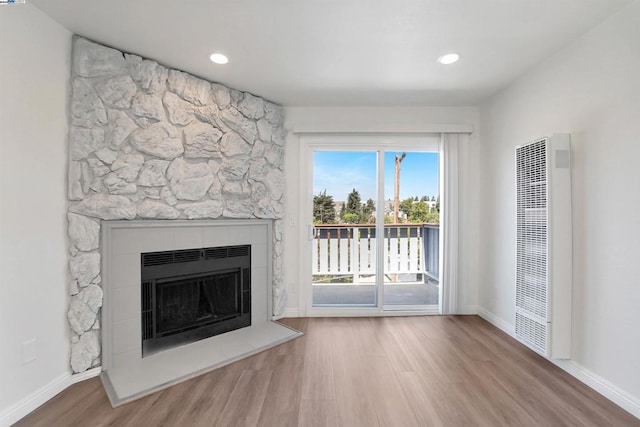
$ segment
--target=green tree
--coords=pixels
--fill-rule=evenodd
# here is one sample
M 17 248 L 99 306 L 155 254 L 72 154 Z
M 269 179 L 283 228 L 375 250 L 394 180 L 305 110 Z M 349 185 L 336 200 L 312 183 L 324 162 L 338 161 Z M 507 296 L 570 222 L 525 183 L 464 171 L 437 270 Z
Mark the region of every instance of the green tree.
M 420 199 L 420 201 L 426 201 L 424 202 L 428 201 L 428 196 L 424 195 L 426 196 L 422 196 Z
M 326 194 L 326 189 L 318 195 L 313 197 L 313 222 L 316 224 L 331 224 L 336 222 L 335 214 L 335 210 L 333 196 Z
M 360 219 L 358 215 L 354 213 L 345 213 L 342 217 L 342 222 L 346 224 L 355 224 L 360 223 L 359 219 Z
M 354 188 L 348 196 L 343 210 L 341 214 L 341 218 L 344 222 L 351 223 L 355 223 L 359 222 L 362 218 L 362 207 L 361 198 L 358 191 Z M 355 221 L 353 220 L 353 216 L 347 214 L 351 214 L 355 215 Z
M 404 215 L 408 217 L 412 207 L 413 203 L 414 205 L 414 200 L 413 196 L 403 200 L 399 203 L 399 208 L 401 212 L 403 212 Z
M 375 218 L 373 215 L 376 209 L 375 202 L 370 197 L 362 206 L 362 222 L 365 223 L 375 223 Z
M 409 221 L 413 223 L 419 223 L 428 222 L 430 212 L 429 211 L 429 207 L 427 203 L 423 201 L 419 201 L 421 202 L 414 203 L 411 207 L 408 217 Z

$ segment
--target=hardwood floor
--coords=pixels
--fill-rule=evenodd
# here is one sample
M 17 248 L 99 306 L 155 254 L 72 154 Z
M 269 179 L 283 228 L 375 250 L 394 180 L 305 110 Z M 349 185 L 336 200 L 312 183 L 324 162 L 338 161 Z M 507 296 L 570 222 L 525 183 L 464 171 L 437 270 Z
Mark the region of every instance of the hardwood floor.
M 170 388 L 114 409 L 110 406 L 99 379 L 95 378 L 73 385 L 19 422 L 15 426 L 284 426 L 630 426 L 640 426 L 640 421 L 577 380 L 476 316 L 429 316 L 421 317 L 286 319 L 282 322 L 304 332 L 305 336 Z

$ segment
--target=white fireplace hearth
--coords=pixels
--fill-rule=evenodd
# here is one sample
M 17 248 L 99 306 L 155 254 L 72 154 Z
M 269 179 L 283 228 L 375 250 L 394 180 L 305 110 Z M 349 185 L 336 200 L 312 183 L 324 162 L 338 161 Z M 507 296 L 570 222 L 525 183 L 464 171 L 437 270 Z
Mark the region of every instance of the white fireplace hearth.
M 102 310 L 102 379 L 112 405 L 117 406 L 287 341 L 300 336 L 299 332 L 272 321 L 272 220 L 246 220 L 166 221 L 161 220 L 127 221 L 102 221 L 102 263 L 104 298 Z M 141 253 L 212 247 L 232 246 L 234 245 L 251 245 L 251 326 L 246 327 L 142 357 Z

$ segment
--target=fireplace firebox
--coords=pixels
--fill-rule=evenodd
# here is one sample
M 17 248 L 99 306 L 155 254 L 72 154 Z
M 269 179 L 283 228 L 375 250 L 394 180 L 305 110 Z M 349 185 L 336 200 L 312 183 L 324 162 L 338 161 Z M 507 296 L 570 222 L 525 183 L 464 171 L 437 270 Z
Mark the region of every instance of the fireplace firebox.
M 141 285 L 142 356 L 145 357 L 163 350 L 196 341 L 251 325 L 251 245 L 215 247 L 147 253 L 141 253 L 142 287 Z

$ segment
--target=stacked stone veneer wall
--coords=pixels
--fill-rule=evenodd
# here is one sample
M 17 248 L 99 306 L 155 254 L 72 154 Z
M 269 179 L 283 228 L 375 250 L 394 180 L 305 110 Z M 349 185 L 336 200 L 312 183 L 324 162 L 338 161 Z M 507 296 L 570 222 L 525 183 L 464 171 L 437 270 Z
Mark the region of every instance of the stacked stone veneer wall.
M 100 365 L 100 310 L 103 298 L 101 285 L 100 220 L 253 218 L 274 219 L 273 310 L 276 315 L 282 312 L 284 305 L 282 278 L 282 247 L 284 196 L 283 166 L 285 133 L 282 108 L 258 97 L 209 82 L 180 71 L 168 69 L 153 61 L 105 47 L 78 37 L 73 44 L 71 114 L 69 143 L 68 226 L 70 253 L 71 298 L 68 319 L 72 330 L 71 367 L 75 373 Z

